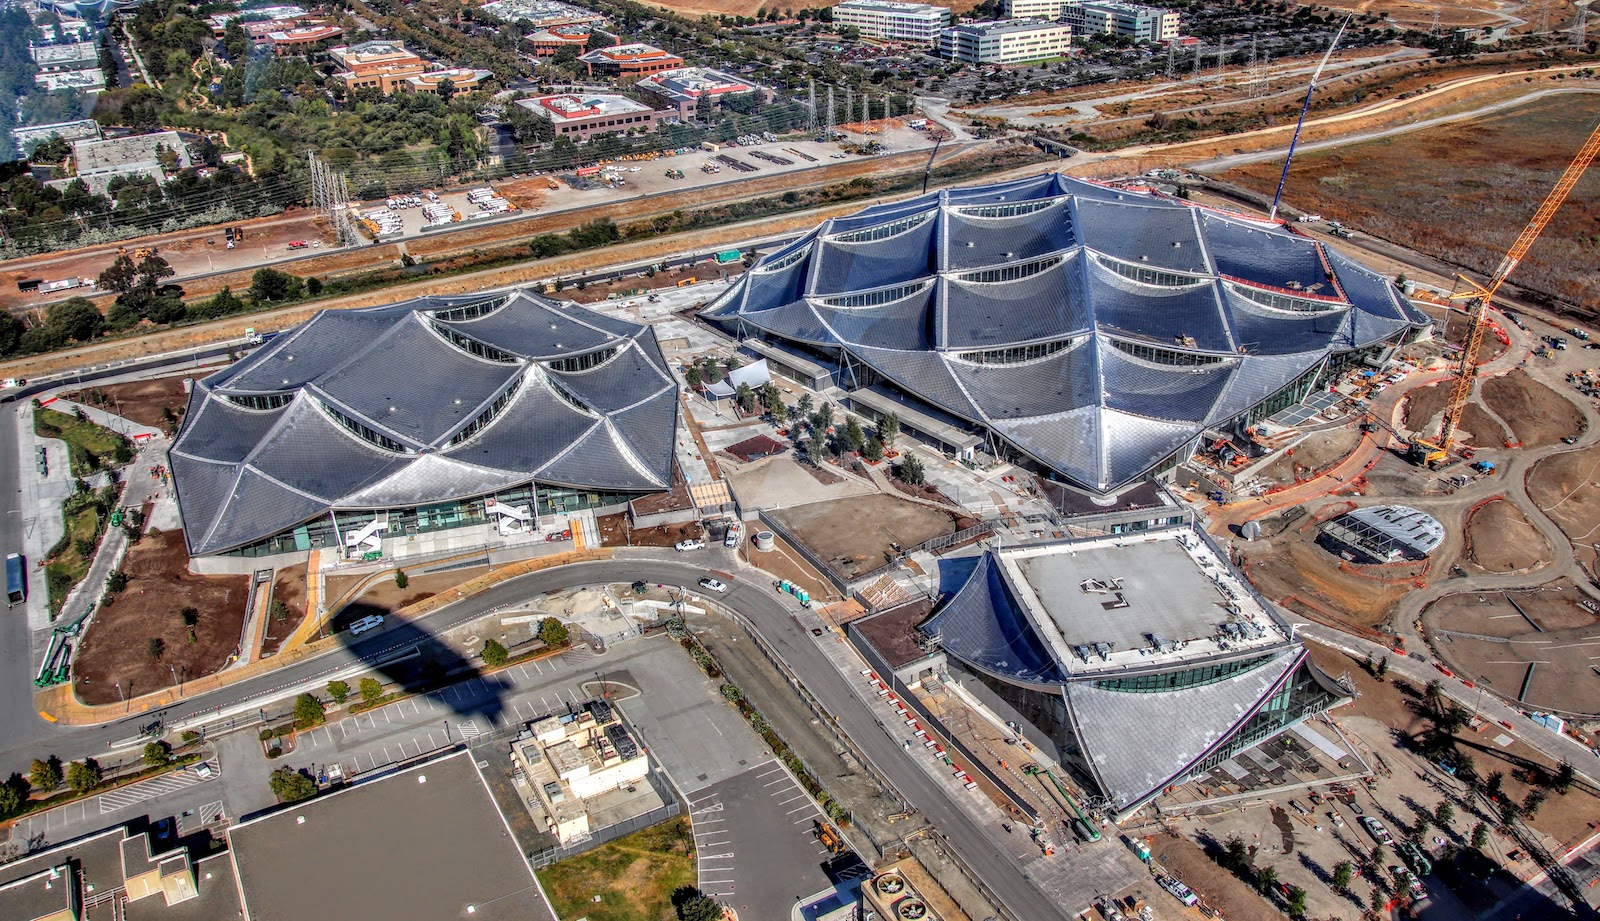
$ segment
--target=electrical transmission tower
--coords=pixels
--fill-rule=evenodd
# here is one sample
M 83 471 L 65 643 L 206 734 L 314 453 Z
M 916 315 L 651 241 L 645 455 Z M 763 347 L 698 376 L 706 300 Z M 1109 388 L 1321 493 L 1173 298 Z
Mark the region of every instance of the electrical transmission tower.
M 350 245 L 358 241 L 349 205 L 348 181 L 343 172 L 333 170 L 313 153 L 308 153 L 308 164 L 311 176 L 313 205 L 321 214 L 328 227 L 332 229 L 340 246 Z
M 1440 29 L 1440 12 L 1436 7 L 1433 12 L 1429 33 L 1430 37 L 1436 37 Z
M 1166 63 L 1165 74 L 1166 78 L 1170 79 L 1173 77 L 1177 42 L 1173 41 L 1168 43 L 1167 59 Z
M 827 90 L 826 116 L 824 126 L 825 133 L 831 136 L 834 124 L 834 88 L 830 85 Z
M 1572 29 L 1572 36 L 1571 43 L 1574 48 L 1582 48 L 1586 42 L 1586 19 L 1589 7 L 1584 3 L 1577 3 L 1575 9 L 1575 19 Z

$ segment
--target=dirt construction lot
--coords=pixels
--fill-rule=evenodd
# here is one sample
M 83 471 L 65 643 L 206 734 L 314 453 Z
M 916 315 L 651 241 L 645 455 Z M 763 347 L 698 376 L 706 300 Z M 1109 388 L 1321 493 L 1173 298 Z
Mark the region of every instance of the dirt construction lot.
M 1552 389 L 1534 380 L 1524 370 L 1518 369 L 1507 374 L 1482 381 L 1479 386 L 1484 401 L 1493 412 L 1511 426 L 1516 437 L 1528 448 L 1556 445 L 1563 437 L 1580 435 L 1584 430 L 1584 419 L 1575 405 Z
M 1319 528 L 1303 518 L 1283 534 L 1266 540 L 1240 544 L 1247 574 L 1259 590 L 1269 598 L 1321 621 L 1347 622 L 1366 627 L 1377 627 L 1385 621 L 1390 609 L 1411 587 L 1413 568 L 1403 567 L 1397 570 L 1384 570 L 1385 576 L 1396 581 L 1385 583 L 1363 577 L 1341 567 L 1341 559 L 1315 543 Z M 1263 528 L 1270 534 L 1269 522 L 1263 522 Z
M 848 580 L 884 565 L 895 556 L 895 547 L 910 548 L 934 537 L 955 532 L 955 517 L 950 513 L 883 494 L 875 494 L 847 499 L 819 502 L 774 512 L 773 517 L 838 574 Z
M 1589 643 L 1600 618 L 1582 606 L 1585 598 L 1564 581 L 1550 591 L 1461 593 L 1438 600 L 1424 612 L 1423 622 L 1436 650 L 1455 670 L 1472 677 L 1502 697 L 1520 701 L 1529 708 L 1582 713 L 1600 712 L 1600 677 L 1592 667 L 1590 657 L 1595 647 Z
M 165 410 L 178 418 L 186 407 L 189 394 L 184 391 L 184 379 L 195 375 L 191 373 L 182 375 L 107 385 L 63 394 L 63 398 L 93 406 L 93 395 L 100 394 L 105 409 L 139 424 L 157 428 L 167 428 Z
M 1529 522 L 1517 507 L 1504 499 L 1497 499 L 1475 511 L 1468 522 L 1466 558 L 1469 564 L 1484 572 L 1505 573 L 1528 571 L 1548 563 L 1551 558 L 1551 550 L 1544 538 Z
M 1600 445 L 1583 449 L 1556 453 L 1543 459 L 1528 473 L 1526 481 L 1529 496 L 1561 529 L 1572 541 L 1577 558 L 1588 563 L 1592 571 L 1595 564 L 1594 536 L 1600 528 L 1600 482 L 1595 477 L 1600 468 Z
M 1406 397 L 1403 420 L 1404 425 L 1413 432 L 1437 433 L 1439 420 L 1449 393 L 1449 383 L 1445 382 L 1411 391 Z M 1506 428 L 1486 412 L 1479 401 L 1475 399 L 1467 404 L 1458 428 L 1458 437 L 1480 448 L 1501 448 L 1506 440 Z
M 148 534 L 129 550 L 122 568 L 129 577 L 128 587 L 112 604 L 95 614 L 73 662 L 74 690 L 81 701 L 95 706 L 119 701 L 118 681 L 129 699 L 173 684 L 173 672 L 187 681 L 222 669 L 238 646 L 245 617 L 249 576 L 198 576 L 187 571 L 188 557 L 182 530 Z M 199 613 L 191 642 L 180 611 L 193 606 Z M 150 639 L 160 639 L 165 646 L 159 659 L 150 654 Z

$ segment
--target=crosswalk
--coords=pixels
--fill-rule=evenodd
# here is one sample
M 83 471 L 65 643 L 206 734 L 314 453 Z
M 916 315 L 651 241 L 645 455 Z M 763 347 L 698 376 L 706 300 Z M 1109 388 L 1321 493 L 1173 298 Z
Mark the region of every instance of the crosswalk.
M 219 822 L 223 818 L 224 804 L 221 800 L 210 803 L 204 804 L 191 814 L 180 815 L 178 819 L 179 836 L 186 836 L 198 830 Z
M 220 776 L 220 767 L 216 761 L 208 761 L 191 767 L 187 770 L 170 773 L 102 794 L 98 797 L 100 813 L 104 815 L 124 809 L 163 795 L 176 792 L 197 784 L 211 781 Z M 209 776 L 202 776 L 201 766 L 209 768 Z
M 475 720 L 466 720 L 456 724 L 455 728 L 463 740 L 470 740 L 475 738 L 482 734 L 483 730 L 480 728 Z

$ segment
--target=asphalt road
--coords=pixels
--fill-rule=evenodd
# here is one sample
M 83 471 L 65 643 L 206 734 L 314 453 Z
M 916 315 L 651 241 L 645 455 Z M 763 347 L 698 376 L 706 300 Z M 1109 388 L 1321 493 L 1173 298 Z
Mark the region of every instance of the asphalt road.
M 936 786 L 934 782 L 883 729 L 798 622 L 781 597 L 764 586 L 735 582 L 729 592 L 716 600 L 749 618 L 872 762 L 949 841 L 950 846 L 1018 918 L 1031 919 L 1065 918 L 1062 907 L 1049 900 L 1023 876 L 1021 869 L 988 845 L 988 836 Z M 705 572 L 699 567 L 657 560 L 620 560 L 559 567 L 509 580 L 479 595 L 445 607 L 413 623 L 416 628 L 433 634 L 477 619 L 491 609 L 569 586 L 642 580 L 692 586 Z M 389 634 L 379 636 L 179 704 L 163 712 L 169 724 L 257 700 L 266 700 L 290 688 L 318 680 L 358 663 L 393 654 L 397 643 Z M 0 771 L 23 770 L 36 757 L 54 753 L 64 759 L 103 754 L 111 743 L 128 738 L 149 713 L 97 727 L 49 727 L 30 710 L 31 722 L 21 723 L 26 734 L 7 734 L 0 755 Z M 9 688 L 6 697 L 31 702 L 31 689 Z M 15 674 L 4 680 L 18 682 Z
M 33 706 L 34 692 L 32 681 L 36 665 L 31 654 L 31 634 L 25 609 L 20 607 L 0 612 L 0 735 L 7 749 L 30 746 L 51 734 L 50 726 L 42 720 Z M 26 411 L 24 403 L 0 404 L 0 555 L 22 551 L 26 510 L 22 509 L 19 446 L 15 435 L 18 414 Z M 19 762 L 0 751 L 0 764 L 6 771 L 19 770 L 25 773 L 31 759 Z M 44 591 L 43 579 L 32 579 L 35 590 Z M 28 559 L 30 568 L 36 562 Z

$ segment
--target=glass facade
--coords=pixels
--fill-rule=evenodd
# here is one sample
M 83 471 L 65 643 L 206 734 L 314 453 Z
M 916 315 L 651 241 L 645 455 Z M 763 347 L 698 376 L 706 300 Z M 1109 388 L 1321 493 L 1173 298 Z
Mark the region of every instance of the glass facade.
M 337 511 L 324 515 L 266 539 L 222 554 L 226 556 L 256 557 L 316 549 L 338 547 L 342 534 L 359 530 L 374 519 L 387 515 L 389 528 L 386 536 L 419 535 L 490 523 L 485 509 L 484 497 L 511 505 L 525 505 L 536 495 L 538 515 L 546 516 L 620 504 L 637 496 L 631 493 L 611 493 L 537 485 L 506 490 L 489 496 L 379 512 L 367 511 Z
M 1136 343 L 1105 336 L 1106 341 L 1119 351 L 1138 359 L 1161 365 L 1180 367 L 1194 367 L 1218 364 L 1225 360 L 1222 356 L 1194 353 L 1140 343 Z
M 964 273 L 954 276 L 953 280 L 963 283 L 972 283 L 987 284 L 1014 281 L 1044 272 L 1062 263 L 1066 257 L 1058 255 L 989 269 Z
M 1060 202 L 1059 197 L 1039 200 L 1001 204 L 962 207 L 954 209 L 960 215 L 981 218 L 998 218 L 1020 216 L 1051 207 Z
M 284 407 L 294 400 L 294 392 L 244 395 L 242 394 L 232 394 L 226 395 L 226 399 L 233 404 L 247 409 L 260 410 L 272 410 Z
M 1021 364 L 1045 358 L 1070 347 L 1081 339 L 1064 339 L 1055 341 L 1001 349 L 963 352 L 952 356 L 958 360 L 976 365 L 1006 365 Z
M 849 295 L 817 298 L 818 303 L 834 308 L 859 308 L 877 306 L 897 301 L 921 292 L 933 284 L 932 279 Z
M 1288 728 L 1293 723 L 1329 709 L 1346 696 L 1302 654 L 1302 658 L 1282 687 L 1221 745 L 1194 765 L 1187 776 L 1200 775 L 1236 754 Z M 1098 789 L 1086 755 L 1077 739 L 1063 690 L 1022 686 L 958 665 L 952 659 L 950 667 L 966 675 L 971 675 L 1034 726 L 1049 737 L 1058 750 L 1058 758 L 1088 790 Z M 1222 675 L 1203 680 L 1206 667 L 1176 673 L 1178 681 L 1190 681 L 1181 687 L 1194 687 L 1232 676 Z M 1233 675 L 1262 664 L 1266 659 L 1255 659 L 1225 665 L 1238 666 Z M 1160 687 L 1138 688 L 1113 688 L 1138 693 L 1181 689 Z M 1139 678 L 1096 682 L 1098 688 L 1121 681 L 1135 681 Z M 1144 678 L 1165 679 L 1166 675 L 1153 675 Z
M 1098 689 L 1133 693 L 1154 693 L 1180 690 L 1207 685 L 1243 673 L 1260 666 L 1273 657 L 1269 655 L 1243 660 L 1203 665 L 1192 669 L 1131 676 L 1093 682 Z M 1129 530 L 1141 530 L 1137 526 Z M 1135 525 L 1146 525 L 1144 521 Z
M 1208 282 L 1206 278 L 1132 263 L 1097 254 L 1095 258 L 1098 263 L 1124 277 L 1142 284 L 1163 287 L 1188 287 Z
M 860 230 L 840 233 L 830 237 L 834 242 L 847 243 L 867 242 L 885 239 L 913 229 L 931 218 L 932 212 L 924 213 Z
M 1231 291 L 1251 301 L 1267 308 L 1291 312 L 1308 313 L 1319 313 L 1346 309 L 1348 305 L 1344 302 L 1337 300 L 1322 300 L 1269 291 L 1254 287 L 1230 283 L 1225 283 Z

